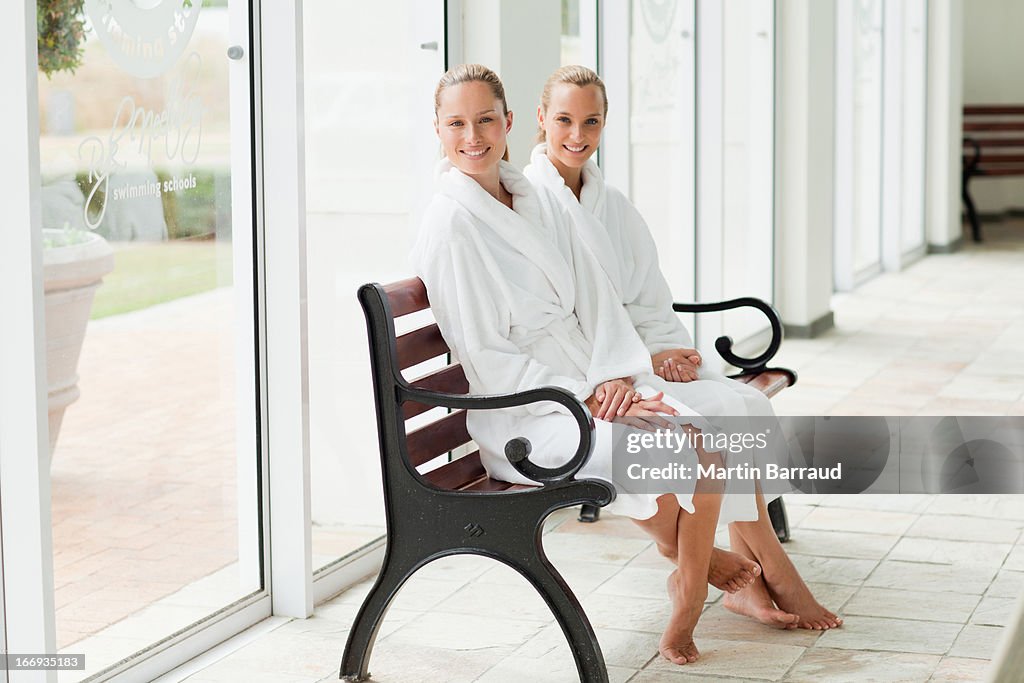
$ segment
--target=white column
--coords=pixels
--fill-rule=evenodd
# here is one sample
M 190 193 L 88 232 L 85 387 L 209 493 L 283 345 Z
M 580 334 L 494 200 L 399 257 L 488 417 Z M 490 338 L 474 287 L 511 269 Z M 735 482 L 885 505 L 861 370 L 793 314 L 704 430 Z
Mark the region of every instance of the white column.
M 631 113 L 630 80 L 631 59 L 630 52 L 630 3 L 601 1 L 599 5 L 599 19 L 598 54 L 599 72 L 606 85 L 609 101 L 614 103 L 614 112 L 609 111 L 600 151 L 600 161 L 602 170 L 607 182 L 631 197 L 631 147 L 630 124 Z
M 8 104 L 0 110 L 0 148 L 5 150 L 4 164 L 0 165 L 0 187 L 4 188 L 4 219 L 0 234 L 0 289 L 2 293 L 3 332 L 0 336 L 0 508 L 7 653 L 56 653 L 46 384 L 44 315 L 42 276 L 42 234 L 40 226 L 36 30 L 36 3 L 25 0 L 8 6 L 0 38 L 0 91 L 9 96 Z M 56 672 L 14 671 L 6 673 L 10 682 L 56 681 Z
M 833 184 L 834 121 L 834 3 L 815 0 L 787 0 L 777 3 L 776 236 L 776 302 L 790 335 L 813 336 L 831 328 Z
M 263 257 L 265 265 L 265 426 L 269 461 L 271 590 L 274 614 L 302 618 L 313 613 L 311 539 L 306 266 L 302 27 L 301 2 L 262 2 L 260 23 L 261 47 L 258 57 L 261 117 L 262 125 L 256 135 L 262 142 Z
M 536 112 L 543 85 L 549 75 L 560 65 L 561 4 L 550 0 L 463 0 L 462 62 L 481 63 L 496 71 L 504 84 L 510 110 L 514 112 L 513 130 L 509 138 L 509 150 L 513 164 L 521 168 L 527 164 L 537 133 Z
M 926 235 L 929 251 L 946 252 L 957 249 L 962 241 L 961 212 L 961 149 L 963 93 L 963 0 L 931 0 L 929 4 L 928 27 L 928 104 L 926 189 L 925 206 Z

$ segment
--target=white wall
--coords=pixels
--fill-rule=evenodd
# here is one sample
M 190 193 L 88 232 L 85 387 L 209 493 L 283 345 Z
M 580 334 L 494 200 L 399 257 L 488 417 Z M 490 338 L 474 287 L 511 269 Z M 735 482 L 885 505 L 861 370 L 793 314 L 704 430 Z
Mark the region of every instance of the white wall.
M 1021 38 L 1021 31 L 1024 26 L 1024 4 L 1018 0 L 972 0 L 964 5 L 963 18 L 963 100 L 965 104 L 1024 104 L 1024 42 Z M 1024 209 L 1024 178 L 992 178 L 971 184 L 972 195 L 980 213 L 1000 212 L 1011 208 Z

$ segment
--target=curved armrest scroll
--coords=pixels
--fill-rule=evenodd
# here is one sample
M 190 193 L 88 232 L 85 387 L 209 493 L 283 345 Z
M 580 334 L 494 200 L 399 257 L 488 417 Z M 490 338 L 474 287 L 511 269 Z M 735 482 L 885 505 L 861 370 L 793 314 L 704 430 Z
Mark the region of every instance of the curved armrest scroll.
M 981 153 L 981 148 L 979 143 L 973 138 L 964 136 L 963 140 L 964 142 L 970 144 L 974 153 L 973 158 L 968 159 L 964 154 L 964 167 L 965 175 L 971 175 L 977 172 L 977 168 L 980 161 Z
M 764 313 L 770 322 L 772 333 L 770 343 L 764 352 L 753 358 L 746 358 L 735 354 L 732 350 L 734 342 L 730 336 L 720 336 L 715 343 L 715 348 L 725 361 L 747 373 L 761 372 L 767 368 L 767 363 L 775 356 L 782 342 L 783 334 L 781 318 L 776 310 L 769 303 L 754 297 L 743 297 L 726 301 L 710 303 L 673 303 L 673 311 L 678 312 L 698 313 L 723 311 L 744 307 L 753 307 Z
M 586 463 L 592 454 L 594 422 L 589 410 L 570 392 L 560 387 L 548 386 L 516 393 L 486 396 L 460 395 L 429 391 L 410 387 L 399 387 L 401 401 L 410 400 L 433 406 L 461 409 L 489 410 L 521 406 L 543 401 L 552 401 L 564 406 L 575 419 L 580 431 L 580 442 L 575 454 L 567 463 L 555 468 L 545 468 L 532 463 L 528 458 L 531 447 L 529 441 L 522 437 L 511 439 L 506 445 L 505 452 L 512 466 L 527 478 L 547 484 L 570 480 Z

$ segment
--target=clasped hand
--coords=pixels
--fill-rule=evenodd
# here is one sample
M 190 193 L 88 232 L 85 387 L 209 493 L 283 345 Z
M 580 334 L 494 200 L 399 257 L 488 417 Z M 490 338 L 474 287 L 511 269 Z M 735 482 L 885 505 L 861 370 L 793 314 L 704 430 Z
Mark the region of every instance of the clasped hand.
M 677 416 L 678 412 L 662 400 L 664 396 L 663 391 L 645 399 L 635 388 L 629 378 L 620 378 L 600 384 L 594 393 L 585 403 L 595 418 L 610 421 L 622 422 L 639 428 L 651 430 L 661 427 L 671 429 L 674 425 L 662 416 Z
M 682 382 L 688 382 L 698 379 L 697 368 L 703 363 L 700 354 L 694 349 L 681 348 L 664 351 L 652 356 L 652 364 L 656 375 L 667 381 Z

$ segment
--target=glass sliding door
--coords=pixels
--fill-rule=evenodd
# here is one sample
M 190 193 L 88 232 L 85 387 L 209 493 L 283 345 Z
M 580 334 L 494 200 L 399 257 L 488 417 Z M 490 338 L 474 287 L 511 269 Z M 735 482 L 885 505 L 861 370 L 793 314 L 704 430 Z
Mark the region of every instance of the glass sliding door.
M 752 296 L 771 302 L 773 294 L 773 190 L 774 160 L 773 138 L 774 122 L 774 2 L 770 0 L 726 0 L 723 4 L 722 48 L 724 53 L 722 110 L 723 166 L 722 260 L 719 268 L 708 263 L 712 276 L 721 277 L 720 299 Z M 743 310 L 726 312 L 723 317 L 723 331 L 740 343 L 768 329 L 763 318 Z M 700 225 L 698 242 L 716 239 L 717 225 Z
M 433 193 L 433 167 L 440 154 L 433 126 L 433 87 L 445 69 L 445 2 L 412 0 L 389 3 L 337 3 L 330 0 L 311 0 L 303 8 L 304 27 L 308 322 L 309 329 L 310 433 L 314 570 L 342 563 L 345 556 L 380 538 L 385 533 L 379 455 L 364 319 L 355 295 L 359 286 L 368 282 L 385 283 L 413 276 L 408 256 L 415 238 L 420 213 Z
M 660 265 L 677 301 L 693 301 L 695 296 L 695 144 L 695 34 L 696 10 L 694 0 L 672 0 L 665 2 L 637 0 L 631 3 L 629 46 L 629 98 L 611 99 L 609 122 L 629 108 L 629 160 L 630 176 L 629 195 L 647 222 L 658 246 Z M 603 32 L 622 31 L 625 27 L 604 25 Z M 605 174 L 612 178 L 616 172 L 608 168 Z M 692 333 L 692 316 L 686 322 Z M 605 139 L 614 133 L 609 126 Z
M 883 0 L 838 0 L 836 26 L 837 36 L 835 210 L 834 219 L 835 241 L 834 251 L 835 288 L 840 291 L 848 291 L 880 271 L 882 256 L 881 228 L 882 216 L 883 78 Z
M 236 0 L 129 2 L 85 0 L 82 15 L 50 15 L 40 2 L 39 142 L 42 224 L 56 646 L 60 652 L 85 653 L 87 670 L 62 674 L 61 681 L 120 670 L 172 646 L 197 628 L 260 598 L 262 592 L 257 369 L 256 239 L 251 206 L 254 159 L 250 126 L 249 67 L 250 5 Z

